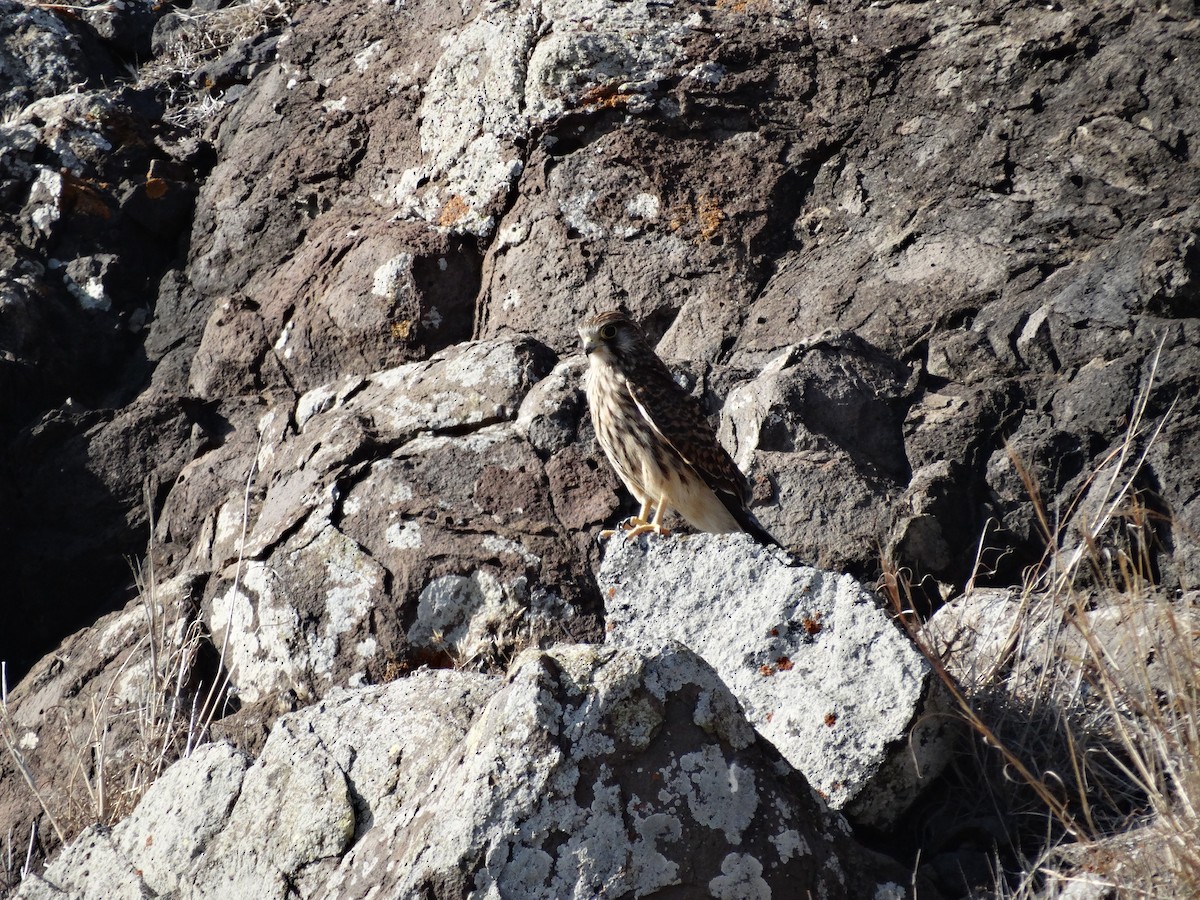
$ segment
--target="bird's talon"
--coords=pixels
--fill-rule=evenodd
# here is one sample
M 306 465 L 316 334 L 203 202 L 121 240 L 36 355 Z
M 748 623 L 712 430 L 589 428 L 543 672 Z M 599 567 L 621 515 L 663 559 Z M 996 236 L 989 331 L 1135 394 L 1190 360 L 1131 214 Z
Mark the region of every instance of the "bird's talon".
M 646 522 L 642 523 L 630 529 L 626 535 L 627 539 L 634 539 L 642 534 L 651 533 L 661 536 L 671 536 L 671 530 L 665 527 Z

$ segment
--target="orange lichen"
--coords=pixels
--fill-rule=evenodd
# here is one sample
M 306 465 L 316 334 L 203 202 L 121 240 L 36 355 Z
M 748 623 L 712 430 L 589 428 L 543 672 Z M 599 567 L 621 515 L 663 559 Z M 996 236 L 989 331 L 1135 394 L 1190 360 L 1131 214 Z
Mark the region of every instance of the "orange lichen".
M 438 224 L 443 227 L 449 227 L 462 220 L 470 211 L 469 205 L 458 195 L 453 195 L 445 204 L 439 216 Z
M 161 199 L 167 192 L 169 186 L 165 180 L 157 177 L 149 177 L 145 183 L 145 193 L 148 198 L 154 200 Z
M 702 241 L 710 241 L 714 236 L 727 217 L 716 200 L 706 195 L 702 195 L 698 203 L 697 214 L 697 219 L 700 226 L 699 236 Z
M 694 205 L 687 202 L 672 206 L 668 213 L 668 228 L 672 233 L 683 229 L 685 225 L 694 222 L 697 228 L 695 243 L 707 242 L 714 238 L 727 217 L 717 200 L 703 193 Z
M 629 96 L 621 93 L 616 85 L 607 84 L 592 86 L 580 96 L 579 106 L 591 109 L 615 108 L 628 102 Z

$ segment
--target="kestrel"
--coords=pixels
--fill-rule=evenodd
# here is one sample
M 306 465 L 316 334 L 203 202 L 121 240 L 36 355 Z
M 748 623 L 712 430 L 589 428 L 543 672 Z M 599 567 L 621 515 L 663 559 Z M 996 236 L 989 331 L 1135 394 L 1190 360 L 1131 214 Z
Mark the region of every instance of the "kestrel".
M 586 393 L 596 437 L 621 481 L 641 504 L 639 515 L 622 523 L 630 537 L 646 532 L 670 533 L 661 525 L 668 509 L 676 509 L 694 528 L 712 533 L 747 532 L 762 544 L 780 546 L 749 510 L 750 489 L 747 480 L 718 440 L 696 400 L 675 382 L 669 370 L 654 352 L 639 328 L 621 311 L 607 311 L 584 322 L 579 329 L 589 364 L 586 380 Z M 652 507 L 655 511 L 653 521 L 647 518 Z

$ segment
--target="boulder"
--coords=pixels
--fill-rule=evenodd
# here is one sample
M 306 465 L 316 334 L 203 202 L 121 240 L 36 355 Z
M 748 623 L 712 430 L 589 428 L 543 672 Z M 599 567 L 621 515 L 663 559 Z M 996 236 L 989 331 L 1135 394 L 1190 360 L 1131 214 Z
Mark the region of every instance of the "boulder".
M 907 896 L 903 869 L 855 844 L 846 826 L 747 724 L 736 701 L 705 663 L 681 646 L 669 643 L 655 650 L 563 645 L 550 652 L 527 651 L 506 680 L 460 672 L 421 672 L 385 686 L 344 690 L 277 722 L 259 758 L 253 763 L 226 744 L 205 745 L 164 773 L 129 817 L 114 828 L 91 827 L 73 841 L 44 873 L 26 880 L 14 898 L 187 897 L 355 897 L 376 895 L 456 897 L 475 892 L 514 897 L 616 896 L 670 890 L 720 898 L 791 895 L 796 889 L 828 897 Z
M 153 785 L 136 809 L 114 828 L 91 827 L 72 843 L 38 879 L 27 880 L 16 897 L 58 896 L 53 891 L 80 898 L 120 896 L 152 897 L 170 893 L 185 897 L 290 896 L 288 883 L 309 881 L 380 818 L 388 819 L 424 786 L 437 764 L 460 740 L 475 711 L 498 687 L 494 679 L 466 674 L 424 673 L 386 686 L 334 694 L 325 701 L 278 720 L 258 760 L 251 760 L 225 743 L 207 744 L 174 765 Z M 309 889 L 303 896 L 320 896 Z
M 883 828 L 892 823 L 948 762 L 953 731 L 941 715 L 947 705 L 940 681 L 909 637 L 879 608 L 878 601 L 850 576 L 792 564 L 781 552 L 763 548 L 746 535 L 698 536 L 609 540 L 599 579 L 606 606 L 607 641 L 621 645 L 677 639 L 705 659 L 737 696 L 751 722 L 832 806 L 856 821 Z
M 746 723 L 735 700 L 704 662 L 677 644 L 641 649 L 568 646 L 522 655 L 503 687 L 480 713 L 463 741 L 434 775 L 427 791 L 394 819 L 372 832 L 347 855 L 324 889 L 326 896 L 348 898 L 375 895 L 457 897 L 472 894 L 534 898 L 646 895 L 661 891 L 713 897 L 781 896 L 808 891 L 830 897 L 871 896 L 895 873 L 861 856 L 839 822 Z

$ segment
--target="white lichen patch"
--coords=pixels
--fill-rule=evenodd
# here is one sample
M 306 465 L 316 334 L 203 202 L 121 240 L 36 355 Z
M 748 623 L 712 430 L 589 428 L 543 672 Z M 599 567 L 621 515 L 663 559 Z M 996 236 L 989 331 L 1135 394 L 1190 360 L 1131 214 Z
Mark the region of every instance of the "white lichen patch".
M 489 572 L 477 571 L 468 576 L 447 575 L 432 580 L 421 592 L 418 598 L 417 618 L 408 634 L 409 641 L 416 646 L 434 646 L 455 650 L 468 659 L 486 655 L 514 638 L 514 624 L 520 621 L 526 608 L 524 578 L 519 578 L 507 586 Z
M 354 65 L 359 73 L 367 71 L 373 61 L 380 55 L 387 45 L 380 39 L 369 44 L 356 54 L 353 58 Z
M 410 253 L 402 253 L 377 266 L 372 277 L 372 294 L 394 302 L 399 299 L 410 297 L 414 292 L 411 271 L 414 256 Z
M 696 821 L 713 829 L 722 831 L 730 844 L 737 845 L 741 843 L 744 831 L 749 827 L 758 808 L 758 795 L 752 772 L 736 763 L 728 764 L 718 746 L 708 746 L 701 750 L 681 756 L 678 761 L 679 769 L 673 776 L 671 782 L 675 792 L 686 798 L 690 812 Z
M 762 877 L 763 867 L 760 861 L 747 854 L 730 853 L 722 860 L 721 869 L 723 874 L 712 879 L 708 885 L 711 896 L 717 900 L 770 900 L 772 893 L 768 884 Z
M 244 503 L 238 498 L 230 498 L 218 509 L 213 530 L 213 548 L 219 553 L 222 547 L 232 556 L 237 556 L 243 530 L 244 518 Z
M 588 188 L 566 196 L 559 204 L 559 209 L 563 219 L 567 225 L 582 237 L 593 240 L 599 240 L 606 236 L 606 229 L 589 215 L 589 209 L 594 203 L 596 199 L 596 193 Z
M 334 383 L 320 386 L 304 393 L 297 401 L 295 413 L 296 426 L 302 431 L 308 422 L 315 417 L 332 409 L 340 403 L 344 383 Z
M 725 67 L 712 61 L 705 61 L 686 72 L 687 78 L 697 83 L 710 87 L 716 87 L 726 75 L 727 71 Z
M 769 837 L 770 842 L 775 846 L 781 863 L 786 863 L 794 856 L 798 855 L 807 856 L 811 854 L 811 849 L 803 837 L 799 832 L 793 829 L 787 829 Z
M 682 826 L 678 817 L 665 813 L 653 813 L 642 818 L 637 811 L 637 801 L 635 797 L 628 805 L 626 811 L 638 835 L 632 849 L 632 863 L 637 876 L 636 895 L 642 896 L 661 886 L 676 884 L 679 878 L 679 866 L 660 851 L 660 845 L 670 843 L 678 844 L 682 836 Z
M 91 310 L 107 311 L 111 309 L 112 303 L 99 276 L 91 275 L 81 282 L 64 275 L 64 283 L 68 290 L 78 301 L 82 309 Z
M 626 203 L 626 214 L 632 218 L 650 221 L 658 220 L 660 207 L 660 199 L 655 195 L 644 192 L 639 192 Z
M 43 167 L 30 188 L 28 206 L 33 207 L 32 218 L 34 226 L 44 235 L 49 236 L 61 216 L 64 188 L 64 179 L 60 173 Z
M 493 534 L 484 536 L 482 540 L 482 547 L 489 554 L 511 554 L 517 556 L 529 565 L 538 566 L 541 562 L 540 558 L 527 550 L 522 544 L 512 539 Z
M 423 545 L 420 523 L 415 521 L 403 521 L 390 523 L 385 532 L 385 539 L 389 547 L 399 550 L 415 550 Z
M 216 646 L 225 648 L 225 660 L 241 698 L 249 703 L 278 694 L 298 684 L 302 677 L 307 655 L 300 651 L 303 644 L 298 611 L 274 590 L 278 582 L 268 565 L 256 561 L 244 564 L 239 586 L 213 597 L 211 623 Z
M 320 539 L 305 550 L 305 554 L 324 560 L 327 589 L 325 603 L 328 630 L 335 635 L 343 634 L 358 627 L 372 610 L 372 593 L 382 589 L 379 572 L 359 546 L 331 526 L 324 530 Z
M 287 347 L 288 340 L 295 324 L 295 319 L 289 319 L 282 329 L 278 338 L 273 346 L 273 350 L 277 353 L 284 352 L 286 358 L 290 358 L 292 354 L 292 348 Z
M 528 238 L 530 231 L 530 224 L 524 220 L 511 223 L 500 229 L 497 235 L 497 250 L 505 249 L 518 246 Z
M 511 143 L 529 131 L 523 110 L 527 59 L 539 33 L 538 13 L 520 6 L 496 5 L 483 11 L 461 31 L 443 41 L 444 52 L 423 88 L 424 101 L 419 112 L 422 165 L 404 173 L 392 194 L 401 216 L 416 215 L 438 226 L 479 235 L 489 234 L 494 226 L 493 217 L 484 212 L 496 198 L 506 193 L 524 168 Z

